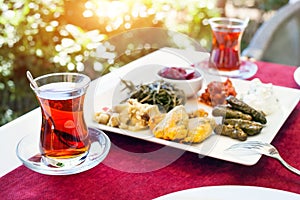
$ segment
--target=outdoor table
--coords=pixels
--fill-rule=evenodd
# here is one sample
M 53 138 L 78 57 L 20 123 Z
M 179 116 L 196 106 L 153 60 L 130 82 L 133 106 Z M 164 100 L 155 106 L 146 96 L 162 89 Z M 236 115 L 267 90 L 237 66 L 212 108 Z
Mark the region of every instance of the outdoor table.
M 136 199 L 152 199 L 173 192 L 193 188 L 208 186 L 228 185 L 257 186 L 267 188 L 272 188 L 300 194 L 300 177 L 284 168 L 277 160 L 263 155 L 256 165 L 248 166 L 217 159 L 170 147 L 167 153 L 151 160 L 147 157 L 143 157 L 143 153 L 151 152 L 162 147 L 162 145 L 123 135 L 105 131 L 113 144 L 108 155 L 103 162 L 90 170 L 74 175 L 52 176 L 37 173 L 25 167 L 16 157 L 16 145 L 22 137 L 28 134 L 39 133 L 41 119 L 39 107 L 0 128 L 0 144 L 1 148 L 0 155 L 0 199 Z M 300 140 L 300 107 L 299 102 L 275 137 L 272 143 L 279 151 L 284 159 L 296 168 L 300 169 L 300 158 L 299 154 Z M 296 89 L 300 89 L 292 77 L 296 67 L 273 63 L 256 61 L 258 72 L 248 80 L 259 78 L 262 82 Z M 155 166 L 173 154 L 182 154 L 178 159 L 163 167 L 151 171 L 147 170 L 151 165 Z M 133 62 L 140 63 L 155 59 L 160 60 L 162 64 L 166 64 L 161 56 L 160 50 Z M 136 153 L 135 156 L 123 152 L 127 151 Z M 129 166 L 132 171 L 118 170 L 121 168 L 128 169 Z M 126 151 L 119 151 L 120 147 Z M 110 166 L 118 166 L 118 169 Z

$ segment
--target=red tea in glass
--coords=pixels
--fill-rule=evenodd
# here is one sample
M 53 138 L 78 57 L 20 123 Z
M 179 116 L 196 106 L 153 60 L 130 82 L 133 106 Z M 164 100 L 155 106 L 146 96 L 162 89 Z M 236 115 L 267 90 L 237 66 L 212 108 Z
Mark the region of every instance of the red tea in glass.
M 90 81 L 89 77 L 76 73 L 55 73 L 36 78 L 35 80 L 39 88 L 32 88 L 36 94 L 40 104 L 42 112 L 42 123 L 40 135 L 40 150 L 43 157 L 43 161 L 48 165 L 59 167 L 71 167 L 82 163 L 85 159 L 89 151 L 90 144 L 88 130 L 84 120 L 83 109 L 85 93 Z
M 247 20 L 243 20 L 231 18 L 213 18 L 209 20 L 209 21 L 213 34 L 212 43 L 212 47 L 209 62 L 209 67 L 215 69 L 224 71 L 228 71 L 239 70 L 241 62 L 240 59 L 240 48 L 241 38 L 244 30 L 247 25 L 248 21 Z

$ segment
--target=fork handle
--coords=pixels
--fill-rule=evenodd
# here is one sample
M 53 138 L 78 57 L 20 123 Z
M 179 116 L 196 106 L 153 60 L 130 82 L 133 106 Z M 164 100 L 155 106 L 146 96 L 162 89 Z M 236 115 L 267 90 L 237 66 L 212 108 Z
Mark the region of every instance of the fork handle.
M 284 160 L 283 159 L 282 157 L 278 155 L 279 156 L 274 157 L 281 162 L 285 167 L 294 173 L 298 175 L 300 175 L 300 170 L 299 170 L 295 168 L 290 165 Z

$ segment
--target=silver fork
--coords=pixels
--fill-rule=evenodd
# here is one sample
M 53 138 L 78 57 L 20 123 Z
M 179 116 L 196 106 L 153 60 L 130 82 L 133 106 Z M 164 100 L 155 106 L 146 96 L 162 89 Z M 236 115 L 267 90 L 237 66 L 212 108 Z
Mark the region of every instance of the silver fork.
M 250 141 L 246 142 L 235 144 L 225 150 L 228 151 L 247 151 L 261 154 L 274 158 L 278 160 L 288 169 L 294 173 L 298 175 L 300 175 L 300 170 L 297 169 L 288 164 L 280 155 L 278 151 L 273 145 L 266 143 L 265 143 L 258 141 Z

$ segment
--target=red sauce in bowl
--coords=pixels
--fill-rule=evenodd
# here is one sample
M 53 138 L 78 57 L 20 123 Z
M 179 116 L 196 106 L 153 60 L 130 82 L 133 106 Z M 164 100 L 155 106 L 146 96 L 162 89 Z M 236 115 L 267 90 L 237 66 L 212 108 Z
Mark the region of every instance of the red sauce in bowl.
M 166 67 L 161 70 L 160 70 L 158 74 L 162 77 L 165 78 L 176 80 L 189 80 L 197 78 L 201 76 L 198 72 L 192 69 L 189 69 L 177 67 Z

